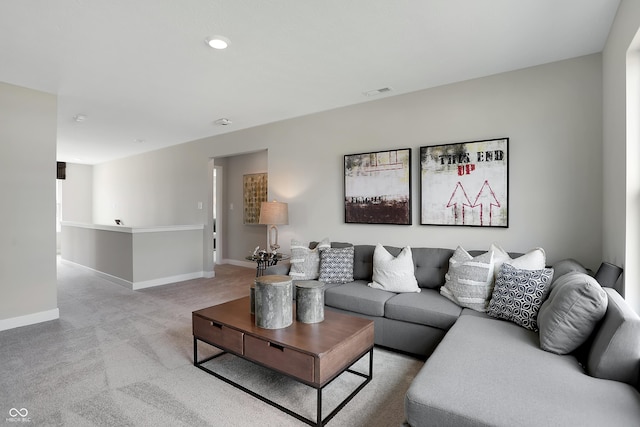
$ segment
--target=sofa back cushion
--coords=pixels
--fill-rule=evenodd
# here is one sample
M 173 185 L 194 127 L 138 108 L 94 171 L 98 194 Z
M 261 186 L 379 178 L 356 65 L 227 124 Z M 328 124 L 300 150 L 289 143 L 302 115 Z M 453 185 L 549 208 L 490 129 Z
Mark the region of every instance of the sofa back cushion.
M 594 332 L 587 356 L 587 372 L 594 377 L 624 382 L 640 388 L 639 380 L 640 370 L 640 318 L 628 305 L 625 301 L 613 288 L 603 288 L 608 297 L 608 302 L 606 314 Z
M 454 251 L 452 249 L 434 248 L 421 248 L 411 247 L 416 279 L 420 288 L 426 288 L 437 289 L 443 285 L 445 275 L 448 270 L 448 262 Z M 354 262 L 354 280 L 360 280 L 371 281 L 373 273 L 373 257 L 375 249 L 375 245 L 355 245 Z M 403 248 L 390 246 L 383 246 L 391 255 L 398 257 Z
M 419 286 L 423 288 L 438 289 L 445 283 L 445 275 L 449 268 L 449 260 L 454 253 L 454 249 L 434 248 L 412 248 L 415 270 L 415 275 Z
M 354 280 L 363 280 L 371 282 L 373 273 L 373 257 L 375 249 L 375 245 L 354 245 Z

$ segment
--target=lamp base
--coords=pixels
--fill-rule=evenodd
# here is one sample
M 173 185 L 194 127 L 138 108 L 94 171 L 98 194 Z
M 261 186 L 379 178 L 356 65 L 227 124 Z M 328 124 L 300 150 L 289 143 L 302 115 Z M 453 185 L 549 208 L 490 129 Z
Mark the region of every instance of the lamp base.
M 272 224 L 269 230 L 269 245 L 271 249 L 272 253 L 277 253 L 277 250 L 281 247 L 278 243 L 278 230 L 276 226 Z M 272 236 L 273 233 L 273 238 Z

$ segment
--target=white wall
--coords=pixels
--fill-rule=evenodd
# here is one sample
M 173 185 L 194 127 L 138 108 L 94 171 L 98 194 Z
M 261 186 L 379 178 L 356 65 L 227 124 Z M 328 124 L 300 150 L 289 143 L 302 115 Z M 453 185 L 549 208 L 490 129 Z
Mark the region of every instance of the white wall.
M 70 221 L 86 223 L 91 223 L 93 219 L 93 166 L 69 163 L 66 164 L 66 179 L 62 181 L 62 219 L 65 221 Z
M 179 145 L 173 147 L 93 166 L 93 222 L 97 224 L 114 225 L 114 219 L 121 219 L 124 225 L 132 227 L 143 226 L 205 224 L 207 220 L 208 181 L 207 158 L 202 158 L 198 153 Z M 198 202 L 203 202 L 203 208 L 198 210 Z
M 637 79 L 638 68 L 632 73 L 628 73 L 630 55 L 640 48 L 640 41 L 637 36 L 640 29 L 640 3 L 636 0 L 622 0 L 615 19 L 603 53 L 603 192 L 603 259 L 624 266 L 624 295 L 634 309 L 640 313 L 640 267 L 637 262 L 640 251 L 640 182 L 638 182 L 638 135 L 629 133 L 633 124 L 628 118 L 633 119 L 637 128 L 638 115 L 630 117 L 631 112 L 628 108 L 627 89 L 630 79 Z
M 7 84 L 0 82 L 0 180 L 2 184 L 0 218 L 0 330 L 58 318 L 56 282 L 56 131 L 57 101 L 54 95 Z
M 94 174 L 96 178 L 94 215 L 105 208 L 104 221 L 116 215 L 108 207 L 116 197 L 129 200 L 146 198 L 147 212 L 128 212 L 137 221 L 154 225 L 159 219 L 150 209 L 167 210 L 185 204 L 180 189 L 195 199 L 206 200 L 208 159 L 247 153 L 268 149 L 269 198 L 289 202 L 290 225 L 279 227 L 282 250 L 287 251 L 291 237 L 306 240 L 328 238 L 356 243 L 442 247 L 454 248 L 457 244 L 472 249 L 486 248 L 495 240 L 511 251 L 524 251 L 537 246 L 545 247 L 550 263 L 569 256 L 578 259 L 594 270 L 599 266 L 602 255 L 602 90 L 601 55 L 588 56 L 383 99 L 204 139 L 157 152 L 97 166 Z M 503 229 L 421 226 L 419 207 L 419 146 L 493 138 L 510 137 L 510 228 Z M 413 226 L 345 224 L 343 201 L 343 155 L 404 147 L 413 148 Z M 148 167 L 157 159 L 173 159 L 171 174 L 179 180 L 167 190 L 149 191 L 161 170 Z M 185 210 L 174 214 L 171 223 L 202 222 L 201 218 Z

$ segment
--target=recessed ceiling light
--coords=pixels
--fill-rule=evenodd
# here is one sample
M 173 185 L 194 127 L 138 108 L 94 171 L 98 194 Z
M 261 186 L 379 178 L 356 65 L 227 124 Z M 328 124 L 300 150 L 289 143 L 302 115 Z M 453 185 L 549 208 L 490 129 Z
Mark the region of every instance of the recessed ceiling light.
M 87 118 L 88 117 L 84 114 L 78 114 L 74 116 L 73 115 L 73 120 L 79 123 L 82 122 L 84 122 Z
M 227 38 L 223 36 L 216 35 L 208 38 L 205 41 L 209 46 L 215 49 L 220 50 L 225 49 L 229 46 L 230 42 L 231 41 Z
M 139 144 L 143 143 L 146 141 L 143 139 L 136 139 L 132 142 Z

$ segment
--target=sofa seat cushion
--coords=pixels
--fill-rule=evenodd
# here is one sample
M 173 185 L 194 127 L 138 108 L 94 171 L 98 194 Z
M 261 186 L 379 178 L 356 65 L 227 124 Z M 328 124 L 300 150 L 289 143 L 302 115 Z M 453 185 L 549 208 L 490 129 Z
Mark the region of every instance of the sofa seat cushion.
M 423 289 L 421 293 L 417 294 L 399 294 L 394 296 L 386 301 L 384 314 L 387 318 L 434 327 L 444 330 L 448 330 L 456 321 L 462 312 L 462 308 L 443 296 L 436 289 Z
M 552 354 L 539 348 L 538 334 L 507 321 L 463 314 L 432 354 L 412 383 L 405 397 L 405 411 L 408 423 L 413 427 L 428 426 L 572 426 L 635 425 L 640 418 L 640 393 L 628 384 L 597 379 L 585 374 L 573 356 Z
M 338 285 L 325 290 L 325 305 L 332 307 L 365 315 L 382 317 L 384 313 L 386 301 L 396 295 L 395 293 L 369 287 L 367 281 L 357 280 L 352 282 Z

